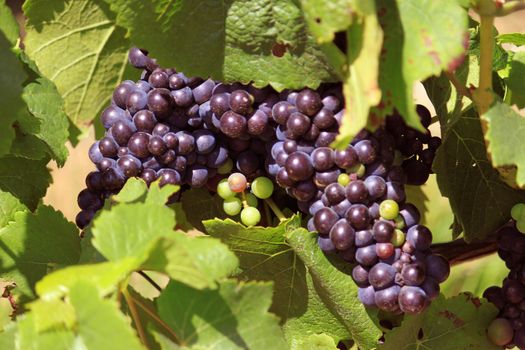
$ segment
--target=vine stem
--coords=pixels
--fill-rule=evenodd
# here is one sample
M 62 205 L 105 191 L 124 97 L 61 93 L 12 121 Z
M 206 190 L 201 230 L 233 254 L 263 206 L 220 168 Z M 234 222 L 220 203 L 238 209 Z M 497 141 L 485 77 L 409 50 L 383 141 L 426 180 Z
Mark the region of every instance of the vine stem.
M 279 219 L 281 221 L 285 220 L 286 218 L 285 216 L 276 204 L 271 197 L 266 199 L 265 200 L 265 201 L 274 213 Z
M 157 290 L 157 291 L 162 292 L 162 288 L 148 275 L 143 271 L 141 270 L 137 273 L 141 276 Z
M 494 14 L 494 16 L 505 16 L 517 11 L 524 10 L 525 8 L 525 1 L 521 0 L 517 0 L 515 1 L 510 1 L 505 3 L 500 7 L 497 8 Z
M 142 342 L 146 347 L 147 348 L 149 348 L 143 326 L 140 320 L 140 318 L 132 298 L 127 289 L 128 288 L 126 288 L 122 290 L 122 294 L 129 308 L 133 321 L 135 325 L 140 338 Z
M 454 86 L 459 94 L 463 96 L 467 97 L 472 100 L 472 95 L 469 89 L 459 81 L 457 77 L 454 73 L 447 71 L 445 71 L 445 75 Z
M 150 310 L 138 300 L 133 298 L 133 296 L 129 295 L 130 299 L 152 318 L 159 325 L 167 331 L 173 338 L 178 345 L 182 345 L 182 343 L 175 332 L 155 313 Z
M 472 260 L 491 254 L 497 251 L 497 246 L 496 237 L 490 237 L 489 240 L 481 242 L 466 243 L 463 239 L 459 239 L 449 242 L 436 244 L 432 245 L 432 252 L 438 254 L 442 255 L 449 260 L 450 265 L 455 265 Z

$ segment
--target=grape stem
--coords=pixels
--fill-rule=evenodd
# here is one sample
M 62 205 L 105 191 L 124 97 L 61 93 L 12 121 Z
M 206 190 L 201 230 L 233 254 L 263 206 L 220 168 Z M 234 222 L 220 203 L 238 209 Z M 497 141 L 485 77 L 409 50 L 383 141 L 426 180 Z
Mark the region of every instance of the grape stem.
M 128 306 L 134 323 L 142 343 L 143 343 L 146 348 L 149 348 L 147 340 L 142 323 L 141 323 L 139 315 L 132 298 L 127 289 L 128 288 L 122 289 L 122 293 L 126 302 Z
M 247 202 L 246 194 L 245 191 L 242 191 L 241 193 L 243 208 L 248 208 L 249 206 Z
M 505 3 L 500 7 L 497 8 L 494 14 L 494 16 L 505 16 L 517 11 L 524 10 L 525 8 L 525 1 L 521 0 L 517 0 L 515 1 L 510 1 Z
M 146 281 L 152 285 L 157 291 L 162 292 L 162 288 L 149 276 L 143 271 L 141 270 L 137 272 L 139 273 L 138 274 L 143 277 Z
M 472 96 L 470 91 L 465 85 L 460 82 L 455 74 L 451 72 L 447 71 L 445 71 L 445 75 L 454 86 L 459 94 L 463 96 L 467 97 L 472 100 Z
M 441 243 L 432 245 L 432 252 L 446 257 L 449 261 L 450 265 L 455 265 L 482 257 L 493 253 L 497 251 L 497 246 L 496 237 L 489 237 L 488 241 L 467 243 L 462 239 L 457 239 L 453 241 L 445 243 Z
M 266 198 L 265 201 L 274 213 L 279 219 L 281 221 L 285 220 L 286 218 L 285 216 L 273 200 L 272 198 Z

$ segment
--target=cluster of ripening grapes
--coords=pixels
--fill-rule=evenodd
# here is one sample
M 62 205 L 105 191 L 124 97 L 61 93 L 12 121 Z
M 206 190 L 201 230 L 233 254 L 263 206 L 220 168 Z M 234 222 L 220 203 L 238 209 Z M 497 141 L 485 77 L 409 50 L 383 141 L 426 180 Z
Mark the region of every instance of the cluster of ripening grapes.
M 513 220 L 503 227 L 497 232 L 498 236 L 498 254 L 510 271 L 506 279 L 505 278 L 501 287 L 493 286 L 486 289 L 483 295 L 487 300 L 495 305 L 499 311 L 498 317 L 489 325 L 488 332 L 488 336 L 496 345 L 511 348 L 516 346 L 521 349 L 525 349 L 525 234 L 525 228 L 523 224 L 525 220 L 525 204 L 520 203 L 513 207 L 511 213 Z
M 105 136 L 94 143 L 89 152 L 90 159 L 98 168 L 86 177 L 87 188 L 79 194 L 78 203 L 82 210 L 77 217 L 77 225 L 82 228 L 88 225 L 107 197 L 119 191 L 130 177 L 140 177 L 149 184 L 156 180 L 162 185 L 169 184 L 181 185 L 181 189 L 211 186 L 224 199 L 223 210 L 230 216 L 240 215 L 241 222 L 248 226 L 259 224 L 258 199 L 268 200 L 274 191 L 273 181 L 295 200 L 299 209 L 310 216 L 307 229 L 319 232 L 319 245 L 326 252 L 335 251 L 351 263 L 356 263 L 352 276 L 359 287 L 359 297 L 364 304 L 392 312 L 420 313 L 439 292 L 439 283 L 448 278 L 449 266 L 445 259 L 430 252 L 432 236 L 428 228 L 418 224 L 420 216 L 416 206 L 406 202 L 405 184 L 421 185 L 428 179 L 435 153 L 440 144 L 440 138 L 431 136 L 428 130 L 431 120 L 430 112 L 421 105 L 416 108 L 426 132 L 418 131 L 407 126 L 397 113 L 387 117 L 385 125 L 373 132 L 363 130 L 343 151 L 329 148 L 337 136 L 344 112 L 341 84 L 323 84 L 317 90 L 285 91 L 279 93 L 270 88 L 257 89 L 250 85 L 224 84 L 209 79 L 191 78 L 173 69 L 162 69 L 142 50 L 134 48 L 129 51 L 130 64 L 143 70 L 140 80 L 122 82 L 114 92 L 111 105 L 102 112 L 101 120 L 106 130 Z

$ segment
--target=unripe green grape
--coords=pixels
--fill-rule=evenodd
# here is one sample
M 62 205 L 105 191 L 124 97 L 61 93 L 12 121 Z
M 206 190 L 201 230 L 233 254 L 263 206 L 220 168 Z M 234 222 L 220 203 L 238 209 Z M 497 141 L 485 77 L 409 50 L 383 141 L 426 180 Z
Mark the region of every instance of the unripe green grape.
M 347 170 L 349 173 L 354 174 L 354 173 L 356 174 L 358 178 L 362 178 L 365 174 L 366 170 L 365 166 L 362 164 L 356 164 L 351 168 Z
M 394 246 L 395 247 L 400 247 L 404 244 L 405 240 L 405 233 L 399 229 L 395 229 L 394 233 L 392 237 L 391 242 Z
M 399 207 L 398 203 L 393 200 L 391 200 L 387 199 L 387 200 L 382 201 L 379 208 L 379 212 L 381 217 L 387 220 L 393 220 L 398 216 L 399 212 Z
M 350 176 L 346 173 L 341 173 L 338 177 L 337 181 L 341 186 L 346 187 L 350 182 Z
M 261 199 L 265 199 L 270 198 L 273 193 L 274 189 L 274 185 L 273 183 L 269 178 L 261 176 L 253 180 L 250 186 L 251 188 L 251 192 L 257 197 Z
M 487 332 L 488 337 L 495 345 L 499 346 L 503 346 L 508 344 L 512 341 L 514 333 L 513 329 L 510 323 L 507 319 L 501 318 L 497 318 L 492 321 L 488 327 Z
M 217 173 L 223 175 L 230 173 L 233 168 L 233 162 L 229 157 L 226 162 L 218 168 L 217 169 Z
M 240 199 L 236 197 L 232 197 L 234 198 L 229 198 L 224 200 L 223 205 L 223 209 L 226 214 L 230 216 L 234 216 L 240 213 L 242 208 L 242 203 Z
M 247 193 L 246 196 L 246 200 L 247 204 L 251 207 L 257 207 L 258 205 L 258 201 L 257 197 L 253 194 L 251 193 Z
M 232 192 L 228 184 L 228 180 L 227 179 L 223 179 L 218 183 L 217 188 L 217 193 L 221 198 L 226 199 L 232 198 L 235 197 L 236 193 Z
M 511 216 L 514 220 L 519 221 L 521 221 L 525 220 L 525 203 L 518 203 L 513 206 L 511 210 Z
M 397 229 L 401 229 L 405 228 L 405 222 L 402 216 L 400 215 L 396 215 L 398 216 L 394 219 L 395 225 L 395 226 Z
M 228 184 L 231 190 L 232 191 L 238 193 L 242 192 L 246 189 L 247 185 L 247 180 L 245 176 L 241 173 L 232 173 L 228 178 Z
M 524 233 L 525 233 L 525 219 L 523 219 L 519 221 L 516 221 L 516 227 L 519 232 Z
M 253 226 L 260 222 L 261 218 L 261 215 L 258 209 L 254 207 L 245 207 L 241 212 L 241 220 L 244 225 L 249 226 Z

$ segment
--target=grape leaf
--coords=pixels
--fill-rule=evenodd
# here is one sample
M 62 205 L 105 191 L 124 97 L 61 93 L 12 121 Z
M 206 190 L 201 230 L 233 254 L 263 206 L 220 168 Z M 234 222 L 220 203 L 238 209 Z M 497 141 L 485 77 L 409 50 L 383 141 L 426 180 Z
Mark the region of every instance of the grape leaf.
M 308 24 L 310 31 L 314 36 L 318 42 L 322 43 L 331 42 L 334 38 L 336 32 L 343 31 L 347 29 L 352 23 L 352 16 L 356 11 L 355 7 L 360 4 L 354 4 L 355 0 L 301 0 L 302 8 L 304 12 L 304 16 Z
M 188 237 L 181 233 L 174 234 L 168 239 L 163 240 L 150 252 L 149 257 L 142 265 L 142 269 L 164 272 L 173 279 L 180 281 L 198 289 L 209 288 L 217 288 L 216 281 L 221 279 L 231 274 L 238 267 L 238 261 L 235 255 L 225 245 L 215 238 L 205 237 Z
M 5 281 L 14 281 L 17 285 L 16 291 L 27 297 L 32 297 L 35 283 L 45 275 L 49 269 L 58 265 L 68 265 L 75 264 L 78 260 L 80 252 L 80 245 L 78 231 L 75 225 L 67 221 L 62 214 L 47 206 L 40 206 L 34 214 L 29 212 L 17 212 L 14 216 L 14 221 L 0 230 L 0 278 Z
M 63 301 L 57 299 L 53 300 L 45 300 L 39 299 L 28 304 L 27 307 L 30 309 L 35 320 L 35 325 L 38 332 L 45 331 L 54 328 L 62 326 L 69 328 L 73 326 L 76 321 L 76 318 L 74 310 L 72 306 L 63 302 Z
M 112 197 L 113 200 L 122 203 L 133 203 L 139 201 L 144 201 L 148 190 L 146 183 L 142 179 L 136 178 L 131 178 L 126 181 L 124 188 L 117 194 Z
M 85 0 L 77 1 L 70 0 L 66 1 L 53 0 L 49 1 L 31 0 L 24 3 L 23 8 L 27 19 L 25 45 L 27 54 L 36 64 L 41 73 L 55 84 L 65 103 L 64 108 L 70 119 L 78 126 L 86 125 L 100 114 L 101 110 L 108 104 L 114 88 L 127 74 L 127 51 L 130 43 L 124 37 L 125 31 L 115 24 L 115 18 L 107 5 L 101 0 L 89 1 Z
M 15 45 L 19 37 L 19 27 L 17 22 L 12 13 L 10 8 L 7 5 L 4 0 L 0 0 L 0 33 L 1 31 L 13 46 Z
M 242 225 L 231 220 L 208 220 L 204 222 L 208 234 L 219 238 L 231 248 L 238 256 L 241 270 L 237 277 L 241 280 L 256 280 L 273 281 L 275 285 L 273 303 L 270 310 L 281 317 L 286 338 L 291 344 L 303 338 L 305 334 L 326 333 L 337 341 L 351 337 L 348 331 L 342 324 L 340 320 L 328 309 L 319 296 L 311 276 L 307 272 L 302 262 L 286 242 L 285 233 L 300 226 L 299 217 L 294 217 L 283 222 L 277 227 L 253 227 L 247 228 Z
M 43 299 L 50 299 L 59 298 L 68 293 L 71 288 L 79 281 L 85 281 L 97 286 L 98 292 L 102 297 L 115 291 L 120 283 L 129 276 L 131 272 L 139 268 L 140 262 L 134 258 L 126 258 L 115 262 L 107 262 L 95 264 L 70 266 L 47 275 L 36 284 L 36 293 Z
M 0 52 L 3 52 L 0 56 L 0 109 L 2 112 L 2 116 L 0 119 L 0 156 L 5 155 L 10 150 L 11 144 L 15 137 L 15 132 L 12 126 L 16 119 L 18 114 L 26 108 L 21 97 L 23 83 L 27 77 L 22 65 L 15 54 L 11 50 L 11 44 L 1 31 L 0 33 Z
M 63 110 L 63 101 L 52 82 L 44 78 L 40 78 L 24 87 L 23 98 L 27 104 L 29 111 L 40 121 L 39 125 L 40 129 L 36 136 L 47 144 L 51 155 L 57 162 L 58 166 L 63 166 L 68 155 L 68 152 L 65 143 L 69 136 L 68 127 L 69 123 L 66 115 Z
M 76 312 L 77 322 L 75 329 L 82 341 L 88 349 L 106 349 L 123 350 L 144 349 L 136 334 L 130 325 L 130 320 L 120 312 L 118 304 L 113 300 L 102 299 L 97 292 L 97 286 L 84 282 L 79 282 L 72 287 L 69 295 L 70 301 Z
M 516 152 L 516 147 L 522 144 L 525 136 L 525 117 L 519 114 L 508 105 L 504 103 L 497 102 L 481 117 L 487 124 L 487 130 L 485 134 L 485 138 L 488 144 L 488 150 L 493 166 L 498 167 L 513 167 L 517 168 L 515 179 L 517 184 L 521 187 L 525 186 L 525 156 L 520 152 Z
M 509 90 L 512 95 L 512 102 L 516 104 L 520 108 L 525 107 L 525 87 L 523 83 L 525 76 L 525 52 L 516 52 L 510 62 L 510 68 L 509 75 L 505 81 Z
M 442 296 L 434 300 L 428 310 L 424 314 L 413 316 L 406 316 L 401 325 L 386 333 L 384 343 L 377 348 L 381 350 L 418 349 L 422 348 L 426 349 L 453 350 L 459 349 L 468 350 L 485 349 L 483 350 L 500 349 L 489 341 L 486 335 L 486 329 L 488 325 L 497 314 L 496 308 L 488 303 L 483 303 L 478 299 L 466 294 L 447 299 Z
M 427 0 L 419 0 L 397 1 L 397 6 L 393 6 L 392 1 L 382 0 L 378 2 L 378 16 L 385 34 L 383 50 L 381 54 L 379 83 L 383 92 L 380 108 L 375 111 L 379 115 L 389 114 L 395 107 L 410 126 L 421 130 L 419 118 L 416 112 L 413 97 L 413 86 L 414 82 L 423 80 L 433 75 L 438 75 L 441 70 L 453 70 L 461 61 L 465 53 L 468 36 L 467 28 L 468 22 L 468 15 L 466 10 L 460 6 L 456 0 L 437 1 Z
M 508 33 L 506 34 L 502 34 L 498 35 L 496 39 L 498 43 L 502 44 L 505 43 L 513 44 L 517 46 L 521 46 L 525 45 L 525 34 L 521 33 Z
M 327 63 L 324 55 L 309 36 L 299 7 L 294 0 L 232 0 L 227 2 L 210 0 L 183 1 L 157 0 L 150 1 L 132 0 L 107 1 L 117 15 L 117 23 L 128 29 L 132 42 L 146 49 L 165 66 L 172 66 L 190 76 L 210 77 L 222 81 L 247 83 L 251 81 L 257 86 L 271 85 L 278 90 L 285 88 L 301 88 L 305 86 L 317 87 L 321 81 L 334 81 L 335 76 Z M 194 20 L 197 13 L 199 20 Z
M 292 344 L 291 350 L 337 350 L 338 348 L 334 342 L 333 338 L 325 334 L 314 334 L 307 336 L 305 336 L 296 343 Z
M 14 220 L 15 213 L 19 211 L 26 211 L 27 207 L 20 202 L 16 197 L 11 194 L 7 192 L 0 191 L 0 229 L 6 225 L 11 221 Z
M 158 311 L 161 318 L 174 330 L 181 342 L 187 345 L 202 348 L 252 349 L 287 349 L 286 344 L 276 316 L 268 312 L 272 298 L 272 284 L 265 282 L 250 282 L 238 284 L 234 281 L 226 281 L 221 283 L 217 290 L 196 290 L 178 282 L 170 282 L 157 301 Z
M 65 329 L 55 329 L 45 332 L 38 332 L 36 323 L 37 321 L 31 313 L 27 313 L 21 320 L 17 322 L 17 334 L 12 337 L 18 341 L 15 342 L 16 346 L 9 349 L 23 350 L 27 349 L 38 350 L 45 350 L 49 349 L 58 350 L 69 350 L 74 348 L 74 333 Z
M 42 141 L 35 136 L 31 134 L 23 134 L 16 130 L 15 132 L 16 136 L 11 145 L 10 154 L 11 155 L 31 160 L 41 160 L 45 158 L 47 163 L 48 159 L 47 145 Z
M 486 151 L 480 124 L 480 119 L 472 115 L 471 111 L 462 115 L 450 123 L 442 144 L 437 152 L 433 167 L 436 174 L 439 187 L 442 194 L 449 198 L 450 204 L 457 221 L 463 230 L 465 240 L 470 241 L 483 238 L 492 233 L 510 219 L 510 210 L 514 204 L 525 201 L 525 195 L 513 189 L 501 181 L 498 173 L 487 159 Z
M 381 332 L 373 322 L 362 304 L 357 297 L 357 287 L 350 276 L 349 265 L 346 263 L 338 268 L 333 265 L 319 248 L 317 244 L 317 235 L 301 228 L 288 233 L 287 236 L 287 241 L 304 263 L 308 271 L 312 276 L 315 285 L 322 299 L 327 305 L 342 321 L 352 335 L 352 339 L 363 349 L 372 349 L 376 347 L 378 338 L 381 336 Z
M 51 181 L 51 177 L 46 167 L 47 159 L 37 161 L 11 156 L 0 157 L 0 190 L 8 192 L 17 198 L 25 205 L 32 210 L 36 209 L 39 201 L 45 194 L 47 188 Z
M 182 192 L 181 201 L 182 209 L 185 214 L 188 223 L 199 230 L 204 231 L 205 229 L 202 222 L 211 218 L 225 218 L 227 217 L 222 208 L 222 204 L 223 200 L 218 196 L 214 196 L 204 189 L 194 189 Z
M 366 127 L 369 116 L 370 108 L 378 104 L 381 98 L 381 91 L 378 85 L 378 79 L 379 59 L 382 48 L 383 38 L 383 33 L 378 21 L 374 2 L 361 2 L 357 7 L 363 14 L 363 19 L 352 24 L 347 32 L 348 38 L 348 55 L 349 72 L 344 82 L 345 114 L 336 140 L 332 146 L 342 149 L 346 148 L 359 131 Z M 377 122 L 372 119 L 372 123 Z

